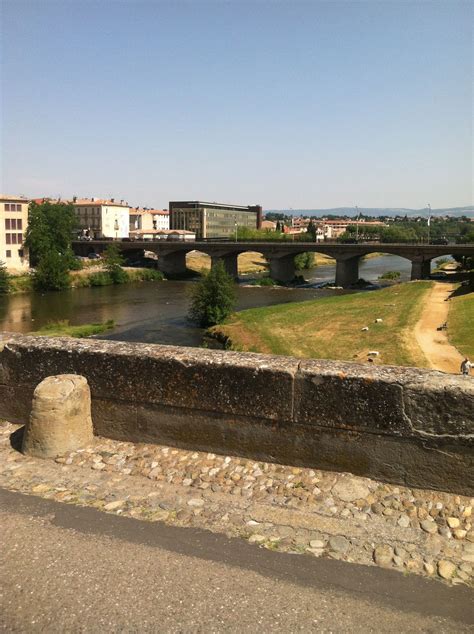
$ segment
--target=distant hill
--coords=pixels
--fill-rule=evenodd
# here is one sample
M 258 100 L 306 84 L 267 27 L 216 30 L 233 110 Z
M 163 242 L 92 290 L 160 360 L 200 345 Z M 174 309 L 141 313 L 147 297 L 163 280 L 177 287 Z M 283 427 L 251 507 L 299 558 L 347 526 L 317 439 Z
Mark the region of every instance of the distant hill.
M 358 214 L 353 207 L 338 207 L 340 208 L 320 209 L 265 209 L 265 213 L 283 213 L 287 215 L 300 216 L 316 216 L 333 215 L 354 217 Z M 359 207 L 359 213 L 370 216 L 392 216 L 407 215 L 408 217 L 427 216 L 427 209 L 391 208 L 367 208 Z M 460 216 L 464 215 L 470 218 L 474 218 L 474 206 L 432 209 L 432 216 L 442 216 L 446 215 L 453 216 Z

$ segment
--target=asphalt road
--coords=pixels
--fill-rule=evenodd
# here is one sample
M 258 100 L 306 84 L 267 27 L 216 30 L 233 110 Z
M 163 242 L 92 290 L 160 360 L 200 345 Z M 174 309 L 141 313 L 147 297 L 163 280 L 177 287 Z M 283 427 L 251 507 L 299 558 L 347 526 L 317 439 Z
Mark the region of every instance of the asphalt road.
M 373 567 L 367 567 L 304 555 L 292 555 L 274 552 L 251 545 L 243 540 L 231 539 L 204 531 L 150 523 L 10 492 L 0 489 L 0 515 L 2 542 L 1 581 L 2 588 L 0 626 L 7 632 L 307 632 L 469 632 L 474 621 L 473 592 L 464 586 L 450 587 L 437 582 Z

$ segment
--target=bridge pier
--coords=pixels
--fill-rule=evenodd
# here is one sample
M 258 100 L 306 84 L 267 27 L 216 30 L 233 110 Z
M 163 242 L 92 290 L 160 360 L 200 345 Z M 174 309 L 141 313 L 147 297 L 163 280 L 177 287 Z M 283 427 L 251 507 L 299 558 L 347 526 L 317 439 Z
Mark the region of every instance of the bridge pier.
M 294 255 L 293 254 L 281 257 L 268 257 L 269 263 L 269 272 L 272 279 L 279 282 L 290 282 L 294 279 L 295 275 Z
M 355 257 L 340 259 L 336 259 L 336 274 L 335 285 L 337 286 L 346 287 L 357 282 L 359 278 L 359 263 L 360 255 Z
M 412 260 L 411 276 L 411 280 L 419 280 L 428 278 L 430 274 L 431 270 L 431 259 L 427 260 L 423 259 Z
M 186 251 L 175 251 L 167 254 L 159 254 L 158 263 L 158 268 L 167 276 L 173 277 L 182 275 L 186 273 Z
M 213 268 L 217 263 L 220 259 L 224 263 L 224 267 L 228 275 L 232 277 L 234 280 L 238 280 L 238 254 L 232 253 L 233 254 L 215 256 L 211 256 L 211 267 Z

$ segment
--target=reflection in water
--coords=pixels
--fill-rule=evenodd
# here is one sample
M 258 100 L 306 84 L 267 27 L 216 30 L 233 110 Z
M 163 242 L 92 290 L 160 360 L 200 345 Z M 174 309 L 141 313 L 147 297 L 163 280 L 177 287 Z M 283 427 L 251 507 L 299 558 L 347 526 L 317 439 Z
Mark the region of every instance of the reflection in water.
M 5 331 L 30 332 L 38 329 L 51 321 L 67 320 L 73 325 L 106 321 L 112 319 L 118 324 L 112 334 L 102 335 L 108 339 L 195 346 L 201 343 L 202 331 L 187 321 L 190 288 L 193 282 L 168 281 L 161 283 L 140 283 L 118 286 L 72 289 L 57 293 L 23 293 L 0 298 L 0 328 Z M 311 289 L 295 289 L 239 286 L 237 290 L 238 310 L 287 302 L 308 300 L 352 291 L 335 291 Z M 403 281 L 410 278 L 410 262 L 396 256 L 386 256 L 363 261 L 360 266 L 360 276 L 369 281 L 375 281 L 384 271 L 399 270 Z M 302 274 L 312 282 L 330 281 L 335 279 L 335 265 L 317 267 Z

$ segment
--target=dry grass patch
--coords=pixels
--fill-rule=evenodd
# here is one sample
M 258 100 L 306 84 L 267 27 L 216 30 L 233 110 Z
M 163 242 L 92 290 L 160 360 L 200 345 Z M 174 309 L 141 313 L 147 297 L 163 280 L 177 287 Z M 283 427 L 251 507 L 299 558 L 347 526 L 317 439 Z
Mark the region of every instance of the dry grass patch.
M 431 282 L 417 282 L 398 285 L 374 292 L 328 297 L 301 303 L 293 303 L 243 311 L 234 316 L 232 322 L 218 327 L 218 331 L 230 339 L 235 349 L 263 352 L 307 358 L 315 358 L 366 361 L 369 349 L 380 352 L 373 362 L 386 364 L 424 366 L 426 362 L 412 334 L 420 313 L 425 296 L 431 286 Z M 381 323 L 375 323 L 376 318 L 382 319 Z M 368 325 L 369 331 L 361 331 Z

